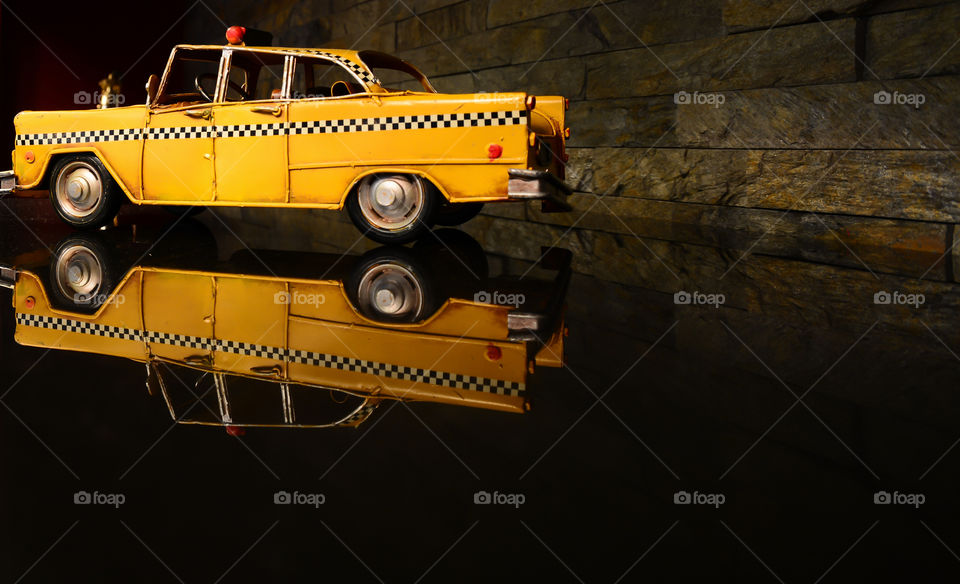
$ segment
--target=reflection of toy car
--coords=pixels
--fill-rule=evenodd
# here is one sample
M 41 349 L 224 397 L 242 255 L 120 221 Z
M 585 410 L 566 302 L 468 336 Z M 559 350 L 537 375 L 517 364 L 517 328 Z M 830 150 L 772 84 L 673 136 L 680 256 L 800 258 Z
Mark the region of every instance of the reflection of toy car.
M 564 182 L 565 100 L 560 97 L 534 97 L 523 93 L 439 95 L 417 67 L 380 52 L 235 46 L 176 46 L 160 82 L 154 75 L 148 83 L 149 104 L 87 111 L 22 112 L 15 118 L 16 138 L 12 171 L 0 173 L 0 193 L 47 187 L 60 218 L 77 227 L 98 227 L 110 222 L 124 199 L 139 205 L 239 206 L 347 209 L 358 228 L 379 242 L 405 242 L 416 238 L 429 224 L 455 225 L 472 218 L 485 202 L 541 199 L 546 210 L 566 210 Z M 389 86 L 416 82 L 419 91 L 402 91 Z
M 526 410 L 525 379 L 535 364 L 558 367 L 562 362 L 563 343 L 561 305 L 569 271 L 569 254 L 557 256 L 559 272 L 554 281 L 513 281 L 484 277 L 479 284 L 504 295 L 524 295 L 523 309 L 492 304 L 472 288 L 457 291 L 456 282 L 464 279 L 456 269 L 482 272 L 486 266 L 460 265 L 461 258 L 445 257 L 448 244 L 410 249 L 385 247 L 354 258 L 299 253 L 287 263 L 300 267 L 286 270 L 270 258 L 284 275 L 258 272 L 245 253 L 208 269 L 168 267 L 160 259 L 121 271 L 123 251 L 110 240 L 111 231 L 69 236 L 58 245 L 49 261 L 32 267 L 4 268 L 0 275 L 14 291 L 17 342 L 25 345 L 109 354 L 147 363 L 176 419 L 208 424 L 325 426 L 359 424 L 381 399 L 421 400 L 516 412 Z M 316 389 L 332 389 L 352 397 L 349 405 L 322 407 Z M 303 275 L 304 265 L 325 273 L 342 264 L 335 278 Z M 326 411 L 336 422 L 315 422 L 318 411 Z

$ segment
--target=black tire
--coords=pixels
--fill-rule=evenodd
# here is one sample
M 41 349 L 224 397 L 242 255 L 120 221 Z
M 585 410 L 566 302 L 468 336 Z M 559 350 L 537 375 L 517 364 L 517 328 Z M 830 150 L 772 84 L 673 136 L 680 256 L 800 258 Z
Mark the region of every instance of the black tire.
M 436 204 L 436 196 L 429 182 L 415 175 L 385 173 L 369 175 L 360 181 L 347 198 L 346 207 L 351 220 L 360 231 L 371 240 L 384 244 L 404 244 L 420 238 L 431 228 L 431 222 Z M 411 204 L 411 211 L 396 222 L 396 227 L 387 226 L 388 218 L 372 218 L 371 215 L 377 215 L 376 209 L 370 209 L 371 204 L 379 204 L 375 194 L 370 195 L 379 181 L 392 181 L 396 184 L 407 184 L 418 193 L 412 197 L 416 201 Z M 407 190 L 400 187 L 406 198 Z M 361 199 L 367 202 L 361 204 Z
M 355 266 L 347 283 L 347 291 L 352 303 L 360 314 L 374 321 L 384 323 L 415 323 L 429 318 L 440 304 L 429 266 L 420 260 L 417 254 L 404 247 L 387 246 L 375 249 L 363 255 Z M 391 302 L 384 303 L 377 296 L 378 290 L 391 289 L 390 278 L 401 285 L 392 287 Z M 392 305 L 384 308 L 384 304 Z
M 485 280 L 489 274 L 489 264 L 485 250 L 475 238 L 463 231 L 455 229 L 440 229 L 433 232 L 433 237 L 427 237 L 418 241 L 412 248 L 419 256 L 428 258 L 432 266 L 441 265 L 445 266 L 441 271 L 446 275 L 462 273 L 462 277 L 455 278 L 461 283 L 470 282 L 475 286 L 474 280 Z
M 74 227 L 82 229 L 95 229 L 112 223 L 125 196 L 122 190 L 96 155 L 88 154 L 77 154 L 63 157 L 57 160 L 49 176 L 49 188 L 51 201 L 58 216 L 64 221 Z
M 61 308 L 90 313 L 94 312 L 108 299 L 119 279 L 119 274 L 109 250 L 91 234 L 77 234 L 64 239 L 58 244 L 51 257 L 49 271 L 49 286 L 51 298 L 54 304 Z
M 433 219 L 434 224 L 442 226 L 457 226 L 467 222 L 475 217 L 482 211 L 484 203 L 451 203 L 445 202 L 436 207 Z
M 179 216 L 191 217 L 195 216 L 207 209 L 207 206 L 168 205 L 160 205 L 164 210 L 176 216 L 181 217 Z

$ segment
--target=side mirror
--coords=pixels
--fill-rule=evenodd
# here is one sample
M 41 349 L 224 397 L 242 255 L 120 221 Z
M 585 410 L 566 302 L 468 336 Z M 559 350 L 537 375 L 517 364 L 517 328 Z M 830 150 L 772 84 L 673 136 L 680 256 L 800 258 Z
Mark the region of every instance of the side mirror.
M 156 98 L 158 93 L 160 78 L 155 74 L 151 74 L 146 82 L 147 104 L 148 106 L 152 104 Z

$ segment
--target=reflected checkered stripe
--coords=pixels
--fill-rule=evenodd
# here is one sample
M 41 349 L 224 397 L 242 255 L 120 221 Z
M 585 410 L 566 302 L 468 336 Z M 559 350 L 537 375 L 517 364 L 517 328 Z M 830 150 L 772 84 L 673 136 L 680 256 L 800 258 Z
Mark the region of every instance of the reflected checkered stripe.
M 345 419 L 340 421 L 337 425 L 342 426 L 350 425 L 360 421 L 362 421 L 369 417 L 378 406 L 376 403 L 372 405 L 367 405 L 362 407 L 355 413 Z
M 146 137 L 153 140 L 271 136 L 426 129 L 504 126 L 526 123 L 527 111 L 493 111 L 482 112 L 344 119 L 215 126 L 147 128 Z M 30 134 L 19 135 L 16 140 L 17 145 L 70 144 L 140 139 L 142 131 L 138 129 L 90 131 L 70 133 Z
M 525 384 L 501 380 L 403 366 L 334 355 L 233 341 L 116 327 L 63 318 L 19 313 L 15 316 L 17 324 L 27 326 L 115 338 L 238 354 L 374 375 L 453 388 L 518 397 L 525 388 Z

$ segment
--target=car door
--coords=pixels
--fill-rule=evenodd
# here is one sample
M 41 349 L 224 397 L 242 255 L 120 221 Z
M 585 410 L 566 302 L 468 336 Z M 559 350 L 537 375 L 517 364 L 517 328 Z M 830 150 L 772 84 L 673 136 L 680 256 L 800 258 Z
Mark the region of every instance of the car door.
M 213 106 L 213 117 L 218 131 L 214 141 L 216 188 L 216 200 L 243 203 L 274 203 L 287 201 L 288 181 L 286 137 L 287 106 L 281 95 L 286 56 L 276 53 L 235 49 L 228 51 L 227 68 L 227 83 L 221 100 Z
M 144 270 L 142 285 L 142 306 L 145 335 L 150 354 L 165 359 L 200 366 L 213 364 L 215 282 L 213 277 L 198 273 Z
M 286 282 L 268 278 L 216 276 L 215 332 L 219 347 L 215 354 L 214 363 L 218 370 L 243 375 L 253 375 L 276 380 L 286 378 L 286 350 L 287 320 L 290 298 Z
M 339 62 L 332 59 L 298 56 L 294 60 L 288 115 L 289 125 L 288 143 L 290 175 L 290 202 L 338 206 L 344 189 L 350 184 L 359 172 L 357 165 L 377 159 L 377 141 L 381 138 L 369 132 L 352 131 L 360 128 L 348 124 L 367 117 L 376 117 L 381 114 L 381 106 L 370 97 L 362 83 Z M 408 144 L 399 146 L 399 151 L 410 148 Z
M 142 160 L 143 200 L 187 204 L 211 201 L 214 197 L 214 141 L 213 102 L 215 98 L 218 75 L 222 65 L 222 51 L 218 49 L 197 49 L 177 48 L 172 56 L 157 96 L 148 108 Z M 205 85 L 209 100 L 196 87 Z

